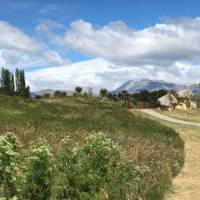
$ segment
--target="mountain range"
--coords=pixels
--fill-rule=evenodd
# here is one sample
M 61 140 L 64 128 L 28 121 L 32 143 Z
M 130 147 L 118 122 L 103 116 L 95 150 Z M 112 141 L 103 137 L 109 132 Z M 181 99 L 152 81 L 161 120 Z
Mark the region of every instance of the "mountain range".
M 177 90 L 186 89 L 190 89 L 195 93 L 199 91 L 199 87 L 198 84 L 193 84 L 189 86 L 178 84 L 168 82 L 160 80 L 155 80 L 143 79 L 139 81 L 130 80 L 121 85 L 120 87 L 113 91 L 111 92 L 114 93 L 120 93 L 124 90 L 128 91 L 131 94 L 146 90 L 149 91 L 157 90 L 159 89 L 174 90 L 179 91 Z
M 199 92 L 199 85 L 197 84 L 193 84 L 188 86 L 184 85 L 178 84 L 173 83 L 160 80 L 153 80 L 147 79 L 143 79 L 139 81 L 130 80 L 126 82 L 119 87 L 115 90 L 110 93 L 116 94 L 120 93 L 124 90 L 128 91 L 131 94 L 146 90 L 148 91 L 159 90 L 157 89 L 175 90 L 177 91 L 183 89 L 191 89 L 193 93 L 195 93 Z M 30 96 L 41 95 L 41 96 L 47 93 L 51 95 L 53 95 L 56 90 L 49 89 L 46 89 L 35 92 L 32 92 Z M 59 91 L 68 93 L 67 94 L 67 96 L 71 96 L 73 95 L 73 91 L 67 90 L 59 90 Z

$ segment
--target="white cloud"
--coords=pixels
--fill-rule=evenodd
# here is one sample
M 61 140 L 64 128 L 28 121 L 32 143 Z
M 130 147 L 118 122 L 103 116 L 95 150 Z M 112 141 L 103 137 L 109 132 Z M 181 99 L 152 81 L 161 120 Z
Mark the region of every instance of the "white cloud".
M 51 43 L 54 43 L 63 47 L 67 50 L 70 48 L 74 50 L 87 55 L 91 55 L 98 58 L 91 60 L 67 65 L 57 68 L 53 68 L 41 70 L 31 73 L 31 84 L 34 89 L 50 88 L 73 89 L 77 84 L 86 87 L 91 86 L 97 89 L 105 87 L 111 90 L 114 89 L 124 82 L 131 79 L 135 80 L 139 80 L 143 78 L 156 79 L 168 81 L 181 84 L 190 84 L 200 81 L 200 65 L 196 64 L 200 59 L 200 18 L 190 19 L 192 18 L 184 18 L 176 20 L 168 19 L 167 21 L 141 30 L 133 30 L 121 21 L 113 22 L 102 27 L 94 26 L 90 23 L 80 20 L 74 21 L 66 31 L 65 35 L 61 36 L 52 31 L 58 25 L 47 22 L 42 25 L 38 26 L 42 31 L 47 33 Z M 60 28 L 62 27 L 58 24 Z
M 43 69 L 32 72 L 27 73 L 27 77 L 31 86 L 32 90 L 45 89 L 45 88 L 60 89 L 74 89 L 75 86 L 80 85 L 84 87 L 101 87 L 101 85 L 104 85 L 103 81 L 105 80 L 97 76 L 97 73 L 100 73 L 104 71 L 108 71 L 109 70 L 109 66 L 113 64 L 108 62 L 101 59 L 93 59 L 95 60 L 84 61 L 72 64 L 70 64 L 62 66 Z
M 44 5 L 39 11 L 44 14 L 45 13 L 54 12 L 62 10 L 60 6 L 53 4 L 46 4 L 48 5 Z
M 82 20 L 73 21 L 71 24 L 64 37 L 61 36 L 58 41 L 58 35 L 56 42 L 66 46 L 66 47 L 71 46 L 71 48 L 77 51 L 97 57 L 100 57 L 106 60 L 119 63 L 132 65 L 141 64 L 141 65 L 148 64 L 163 66 L 171 66 L 174 62 L 179 61 L 191 60 L 191 61 L 200 59 L 200 18 L 194 18 L 196 19 L 191 19 L 171 21 L 167 23 L 161 23 L 151 27 L 136 31 L 128 27 L 121 21 L 111 23 L 102 27 L 96 27 L 89 23 Z
M 35 39 L 30 37 L 15 27 L 5 22 L 0 22 L 0 65 L 14 67 L 22 66 L 23 68 L 37 66 L 44 67 L 44 69 L 36 69 L 26 74 L 32 91 L 49 88 L 56 89 L 74 89 L 75 86 L 79 85 L 83 87 L 92 87 L 97 90 L 100 88 L 105 87 L 111 90 L 119 86 L 127 80 L 139 80 L 145 78 L 162 80 L 184 84 L 188 84 L 200 81 L 200 65 L 196 64 L 200 59 L 200 18 L 191 19 L 169 20 L 151 27 L 140 30 L 133 30 L 121 21 L 111 23 L 102 27 L 95 26 L 82 20 L 78 20 L 71 23 L 70 27 L 67 29 L 62 25 L 49 20 L 42 21 L 36 28 L 39 38 Z M 69 49 L 88 55 L 92 55 L 94 59 L 71 64 L 67 59 L 63 59 L 59 53 L 62 47 L 63 55 L 67 53 Z M 65 28 L 67 32 L 63 35 L 59 35 Z M 45 44 L 46 40 L 48 36 L 49 41 Z M 55 50 L 58 44 L 59 51 Z M 49 65 L 58 67 L 47 67 Z M 6 35 L 11 39 L 9 40 Z
M 70 62 L 66 59 L 63 59 L 55 50 L 51 50 L 47 45 L 42 42 L 37 40 L 37 39 L 30 37 L 24 33 L 19 29 L 4 21 L 0 21 L 0 66 L 2 66 L 6 67 L 10 69 L 13 69 L 17 67 L 21 67 L 25 68 L 32 67 L 52 65 L 60 65 Z
M 32 38 L 31 38 L 25 34 L 17 28 L 4 21 L 0 21 L 0 48 L 5 48 L 14 49 L 19 51 L 23 51 L 33 53 L 40 51 L 42 49 L 42 45 L 38 42 Z
M 61 65 L 68 64 L 71 62 L 67 59 L 65 59 L 61 58 L 61 57 L 58 53 L 58 52 L 51 50 L 50 50 L 46 52 L 45 51 L 44 55 L 47 60 L 51 63 L 57 65 Z
M 171 71 L 172 69 L 164 70 L 151 65 L 139 66 L 141 65 L 135 66 L 124 65 L 123 67 L 101 59 L 91 59 L 93 60 L 84 61 L 57 67 L 43 69 L 28 73 L 27 77 L 33 91 L 49 88 L 56 89 L 66 89 L 73 90 L 75 86 L 79 85 L 85 88 L 92 87 L 97 91 L 101 88 L 104 87 L 112 90 L 118 87 L 126 81 L 129 80 L 140 80 L 144 78 L 153 79 L 163 80 L 167 81 L 181 84 L 192 83 L 198 82 L 199 78 L 200 70 L 200 66 L 195 66 L 184 63 L 179 62 L 172 66 L 173 72 Z M 194 76 L 191 80 L 190 75 Z

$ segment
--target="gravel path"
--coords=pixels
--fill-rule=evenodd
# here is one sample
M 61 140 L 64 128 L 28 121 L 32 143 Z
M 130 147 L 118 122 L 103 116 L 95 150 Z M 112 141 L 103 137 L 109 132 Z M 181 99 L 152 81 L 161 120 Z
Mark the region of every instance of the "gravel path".
M 184 140 L 185 144 L 185 162 L 183 167 L 180 173 L 173 180 L 173 189 L 172 193 L 169 193 L 166 198 L 168 200 L 200 200 L 200 131 L 199 126 L 200 128 L 200 123 L 195 122 L 191 122 L 177 119 L 161 114 L 151 109 L 142 109 L 144 110 L 139 110 L 154 117 L 167 121 L 174 123 L 176 123 L 173 125 L 172 123 L 172 128 L 176 128 L 174 129 L 179 132 L 181 138 Z M 176 124 L 187 125 L 189 126 L 177 126 Z
M 141 109 L 138 111 L 141 111 L 145 113 L 160 119 L 174 123 L 179 124 L 192 126 L 196 126 L 200 127 L 200 123 L 196 122 L 185 121 L 183 120 L 178 119 L 164 115 L 155 111 L 151 109 Z

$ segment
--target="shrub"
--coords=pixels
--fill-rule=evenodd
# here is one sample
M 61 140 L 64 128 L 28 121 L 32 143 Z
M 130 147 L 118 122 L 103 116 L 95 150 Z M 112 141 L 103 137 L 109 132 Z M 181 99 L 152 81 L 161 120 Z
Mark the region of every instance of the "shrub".
M 25 183 L 22 196 L 23 196 L 23 199 L 27 199 L 47 200 L 51 197 L 52 177 L 52 168 L 51 164 L 53 155 L 50 148 L 46 143 L 42 141 L 35 145 L 31 151 L 31 155 L 27 158 L 26 177 L 26 183 Z
M 134 168 L 131 163 L 124 161 L 120 153 L 120 147 L 112 141 L 104 136 L 101 132 L 88 138 L 85 145 L 81 148 L 71 147 L 69 139 L 65 144 L 60 157 L 60 163 L 59 167 L 60 175 L 57 187 L 56 195 L 56 199 L 127 199 L 127 196 L 132 192 L 133 180 L 132 174 Z
M 44 98 L 49 98 L 50 96 L 50 94 L 48 93 L 46 93 L 44 94 L 43 95 Z
M 107 89 L 103 88 L 101 89 L 100 89 L 99 93 L 102 98 L 107 96 L 108 92 Z
M 40 99 L 43 97 L 40 95 L 35 95 L 35 99 L 39 100 Z
M 7 133 L 4 135 L 0 136 L 0 197 L 3 198 L 7 199 L 12 198 L 19 192 L 20 187 L 20 183 L 22 179 L 20 168 L 20 162 L 21 158 L 20 157 L 21 154 L 20 149 L 20 144 L 16 137 L 13 133 Z

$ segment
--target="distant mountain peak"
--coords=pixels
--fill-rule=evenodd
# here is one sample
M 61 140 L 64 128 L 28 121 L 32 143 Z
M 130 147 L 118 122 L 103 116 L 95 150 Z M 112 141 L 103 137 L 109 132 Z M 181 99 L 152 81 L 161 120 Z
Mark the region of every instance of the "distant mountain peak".
M 123 90 L 127 90 L 130 94 L 146 90 L 151 91 L 161 89 L 172 90 L 178 90 L 188 88 L 192 90 L 196 89 L 197 88 L 193 86 L 195 85 L 189 86 L 187 86 L 173 83 L 161 80 L 153 80 L 147 79 L 143 79 L 138 81 L 132 80 L 130 80 L 121 85 L 121 86 L 114 91 L 112 92 L 115 93 L 119 93 L 123 91 Z

